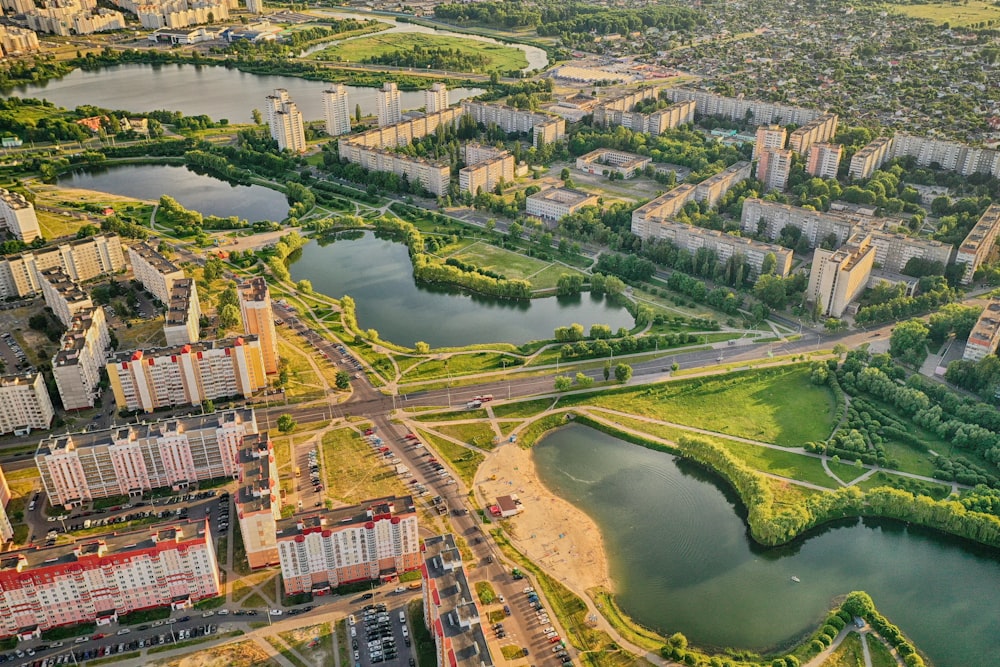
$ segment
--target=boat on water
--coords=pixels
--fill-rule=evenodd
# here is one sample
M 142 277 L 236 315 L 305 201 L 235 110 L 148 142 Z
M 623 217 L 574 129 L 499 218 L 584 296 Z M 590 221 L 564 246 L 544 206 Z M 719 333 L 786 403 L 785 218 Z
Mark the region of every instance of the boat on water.
M 798 583 L 801 581 L 799 577 L 797 576 L 792 576 L 791 579 L 792 582 Z

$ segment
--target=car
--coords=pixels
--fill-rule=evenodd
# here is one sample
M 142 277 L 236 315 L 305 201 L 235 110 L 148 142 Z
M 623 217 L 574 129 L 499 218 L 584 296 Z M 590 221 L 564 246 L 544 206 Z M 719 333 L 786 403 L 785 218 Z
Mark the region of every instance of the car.
M 178 619 L 179 622 L 186 622 L 190 620 L 190 616 L 183 616 Z
M 76 644 L 83 643 L 89 640 L 89 637 L 77 637 L 74 641 Z
M 118 630 L 116 634 L 120 636 L 123 635 L 129 634 L 132 630 L 129 628 L 123 628 L 119 630 Z
M 527 657 L 528 656 L 530 655 L 530 652 L 528 648 L 524 646 L 523 651 L 523 656 Z
M 508 605 L 504 605 L 503 610 L 505 614 L 505 615 L 510 616 L 511 614 L 511 610 L 509 606 Z
M 374 593 L 370 592 L 362 595 L 361 598 L 363 600 L 369 600 L 374 598 Z
M 230 610 L 224 608 L 217 611 L 218 615 L 226 615 L 230 614 Z
M 210 610 L 208 611 L 203 612 L 202 617 L 203 618 L 207 618 L 215 615 L 215 611 Z
M 167 625 L 171 625 L 176 623 L 177 621 L 178 620 L 174 618 L 170 618 L 165 621 L 165 622 Z
M 398 587 L 395 589 L 395 593 L 402 593 L 406 591 L 405 587 Z
M 270 615 L 275 616 L 279 616 L 283 614 L 283 611 L 280 609 L 271 609 L 269 612 Z

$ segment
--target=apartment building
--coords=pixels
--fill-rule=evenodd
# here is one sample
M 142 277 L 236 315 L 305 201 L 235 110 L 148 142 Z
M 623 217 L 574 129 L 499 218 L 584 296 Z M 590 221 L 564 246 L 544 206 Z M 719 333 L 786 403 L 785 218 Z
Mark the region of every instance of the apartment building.
M 238 454 L 239 486 L 235 496 L 236 510 L 248 562 L 252 569 L 279 564 L 276 534 L 278 522 L 281 518 L 281 495 L 275 453 L 267 432 L 245 436 Z
M 42 374 L 36 372 L 20 374 L 12 374 L 0 376 L 0 434 L 14 433 L 16 435 L 26 435 L 33 429 L 48 429 L 55 414 Z
M 13 14 L 25 14 L 31 11 L 35 8 L 35 4 L 33 0 L 0 0 L 0 9 L 9 10 Z
M 843 146 L 838 144 L 824 143 L 815 143 L 809 148 L 806 166 L 806 172 L 813 176 L 825 179 L 836 179 L 839 168 L 843 150 Z
M 671 220 L 661 219 L 656 222 L 656 234 L 653 238 L 668 241 L 678 248 L 684 249 L 693 254 L 703 247 L 715 253 L 717 260 L 724 263 L 731 257 L 740 255 L 756 276 L 760 272 L 765 258 L 770 254 L 775 255 L 776 263 L 774 273 L 782 277 L 787 276 L 791 270 L 793 254 L 791 250 L 773 244 L 760 242 L 750 239 Z
M 401 95 L 396 84 L 392 82 L 385 82 L 381 91 L 377 91 L 377 119 L 380 127 L 385 127 L 396 124 L 401 122 L 402 118 L 401 99 Z
M 552 188 L 528 196 L 526 202 L 526 213 L 546 220 L 557 221 L 564 217 L 573 213 L 586 206 L 596 206 L 598 202 L 598 196 L 577 190 L 566 188 Z
M 509 153 L 503 150 L 493 157 L 470 164 L 459 171 L 459 183 L 460 191 L 470 193 L 474 195 L 480 192 L 491 192 L 500 183 L 513 183 L 515 174 L 515 158 Z
M 126 29 L 126 22 L 122 12 L 103 8 L 95 9 L 96 3 L 76 2 L 72 0 L 62 0 L 58 3 L 53 0 L 48 0 L 45 6 L 25 14 L 25 21 L 28 28 L 37 32 L 43 32 L 65 37 L 76 35 L 92 34 L 100 32 Z
M 970 231 L 957 251 L 955 262 L 966 266 L 961 280 L 962 284 L 968 284 L 972 282 L 976 270 L 995 253 L 997 237 L 1000 232 L 1000 204 L 992 204 L 984 213 Z
M 964 360 L 977 362 L 990 355 L 995 353 L 1000 343 L 1000 299 L 992 298 L 981 314 L 970 334 L 963 355 Z
M 1000 151 L 993 149 L 977 148 L 955 141 L 944 140 L 927 137 L 920 137 L 904 133 L 897 133 L 892 140 L 888 158 L 908 156 L 914 157 L 919 166 L 939 165 L 943 169 L 956 172 L 966 177 L 975 173 L 982 173 L 1000 177 Z
M 116 5 L 135 14 L 142 26 L 150 30 L 167 29 L 180 29 L 190 26 L 230 20 L 230 7 L 228 3 L 214 0 L 157 0 L 149 1 L 117 0 Z
M 435 113 L 443 110 L 449 108 L 449 96 L 446 84 L 439 82 L 433 83 L 430 89 L 424 91 L 425 105 L 425 113 Z
M 38 272 L 48 268 L 59 267 L 73 282 L 85 282 L 101 276 L 114 274 L 127 268 L 119 237 L 114 234 L 102 234 L 96 236 L 0 258 L 0 298 L 28 296 L 42 291 Z
M 29 244 L 41 235 L 34 207 L 23 195 L 0 188 L 0 220 L 4 229 L 17 239 Z
M 94 305 L 89 296 L 58 267 L 43 270 L 39 274 L 43 295 L 46 304 L 66 327 L 70 327 L 74 316 L 82 311 L 93 309 Z
M 632 212 L 632 218 L 631 229 L 632 233 L 644 239 L 659 238 L 659 221 L 676 216 L 678 212 L 682 210 L 686 203 L 694 199 L 696 188 L 694 184 L 684 183 L 639 207 Z
M 128 255 L 134 277 L 142 284 L 144 288 L 163 304 L 169 303 L 170 295 L 174 282 L 185 277 L 182 269 L 170 261 L 146 242 L 140 242 L 128 247 Z
M 788 149 L 773 149 L 765 148 L 760 151 L 757 168 L 756 178 L 762 182 L 767 190 L 783 190 L 787 184 L 793 160 L 793 152 Z
M 853 179 L 867 179 L 884 163 L 892 145 L 892 139 L 888 137 L 878 137 L 855 153 L 851 160 L 849 171 L 849 176 Z
M 499 104 L 463 100 L 461 106 L 462 112 L 471 115 L 477 122 L 486 126 L 495 125 L 505 132 L 532 134 L 533 144 L 537 147 L 560 140 L 565 137 L 565 119 Z
M 291 100 L 286 89 L 276 89 L 273 94 L 266 97 L 267 119 L 271 136 L 277 143 L 279 150 L 287 150 L 294 153 L 303 153 L 307 149 L 304 129 L 303 118 L 297 107 Z
M 648 100 L 659 100 L 659 87 L 648 87 L 625 93 L 598 103 L 593 110 L 593 123 L 600 127 L 623 126 L 637 132 L 649 133 L 654 136 L 684 124 L 693 122 L 696 104 L 693 100 L 682 101 L 672 104 L 663 109 L 645 113 L 635 111 L 636 105 Z
M 67 411 L 93 408 L 100 395 L 100 371 L 104 368 L 111 345 L 111 337 L 102 308 L 97 307 L 82 311 L 74 316 L 69 329 L 61 341 L 60 348 L 52 358 L 52 371 L 63 407 Z
M 839 121 L 838 114 L 828 113 L 816 118 L 799 127 L 789 135 L 788 148 L 802 155 L 806 155 L 813 144 L 830 142 L 835 137 Z
M 264 14 L 264 5 L 263 0 L 246 0 L 246 8 L 247 12 L 254 14 Z
M 0 29 L 0 56 L 6 57 L 26 55 L 40 50 L 39 41 L 35 32 L 19 27 L 2 25 Z M 34 4 L 30 2 L 30 8 L 34 9 Z M 22 10 L 15 13 L 24 13 Z
M 875 249 L 872 245 L 870 236 L 862 231 L 851 236 L 845 244 L 837 250 L 815 249 L 807 290 L 807 299 L 818 304 L 823 316 L 838 318 L 842 316 L 849 303 L 855 300 L 867 286 L 875 260 Z
M 751 177 L 752 173 L 752 163 L 747 161 L 740 161 L 697 184 L 694 193 L 695 200 L 699 202 L 707 202 L 708 206 L 712 207 L 716 206 L 723 196 L 735 185 Z
M 436 664 L 457 667 L 492 667 L 494 663 L 481 622 L 481 614 L 476 602 L 477 598 L 466 574 L 460 551 L 452 534 L 428 537 L 424 543 L 424 561 L 422 567 L 424 624 L 430 631 L 435 643 Z
M 627 179 L 633 177 L 637 172 L 641 172 L 647 165 L 651 164 L 651 158 L 613 149 L 600 148 L 576 158 L 576 168 L 587 173 L 598 175 L 616 173 Z
M 471 142 L 464 146 L 465 153 L 464 158 L 465 164 L 469 166 L 494 159 L 509 153 L 507 149 Z
M 167 346 L 178 346 L 199 341 L 201 311 L 195 281 L 189 277 L 174 281 L 170 291 L 163 328 Z
M 875 263 L 884 271 L 896 274 L 902 273 L 908 262 L 913 258 L 939 263 L 943 268 L 950 262 L 953 251 L 953 246 L 933 240 L 908 236 L 891 230 L 895 225 L 893 221 L 887 221 L 880 224 L 869 225 L 868 228 L 876 255 Z
M 422 563 L 417 516 L 411 496 L 377 498 L 354 506 L 309 513 L 278 521 L 276 537 L 285 595 L 304 593 L 323 594 L 343 584 L 359 581 L 390 580 L 402 573 L 419 569 Z
M 784 149 L 787 139 L 787 131 L 783 126 L 775 124 L 757 126 L 756 134 L 756 138 L 753 150 L 752 158 L 756 160 L 765 149 Z
M 193 416 L 168 419 L 151 423 L 133 423 L 100 430 L 53 435 L 41 440 L 34 458 L 51 504 L 73 509 L 94 499 L 118 495 L 139 496 L 153 489 L 165 487 L 181 490 L 200 481 L 224 477 L 235 478 L 238 473 L 238 452 L 246 436 L 259 433 L 253 408 L 244 408 Z
M 5 542 L 13 538 L 13 528 L 7 513 L 7 505 L 12 497 L 9 487 L 2 469 L 0 469 L 0 540 Z
M 127 533 L 103 535 L 53 547 L 35 547 L 6 552 L 0 556 L 0 633 L 4 636 L 37 636 L 47 629 L 84 623 L 109 622 L 129 612 L 158 607 L 189 608 L 197 601 L 219 595 L 221 588 L 214 543 L 206 520 L 172 524 L 162 524 Z
M 240 284 L 237 290 L 245 333 L 259 338 L 265 373 L 270 374 L 277 373 L 279 364 L 278 341 L 274 321 L 274 316 L 268 286 L 263 277 L 256 277 Z
M 671 101 L 677 102 L 691 100 L 696 101 L 696 113 L 705 116 L 714 116 L 736 121 L 748 121 L 756 125 L 764 125 L 774 123 L 804 125 L 821 116 L 822 112 L 818 110 L 740 98 L 727 97 L 703 91 L 684 88 L 667 88 L 663 91 Z
M 342 84 L 335 84 L 322 92 L 326 134 L 333 136 L 337 136 L 351 133 L 351 116 L 347 88 Z

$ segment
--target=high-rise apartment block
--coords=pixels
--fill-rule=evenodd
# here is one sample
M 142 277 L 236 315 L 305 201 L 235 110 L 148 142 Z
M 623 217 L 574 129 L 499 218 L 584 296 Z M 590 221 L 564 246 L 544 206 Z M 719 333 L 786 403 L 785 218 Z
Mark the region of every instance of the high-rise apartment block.
M 0 376 L 0 434 L 13 433 L 17 435 L 26 435 L 33 429 L 49 429 L 54 415 L 54 410 L 41 373 L 31 373 L 6 375 Z
M 236 511 L 249 565 L 253 569 L 279 564 L 276 536 L 277 524 L 281 517 L 281 492 L 274 449 L 268 434 L 264 433 L 245 436 L 238 454 L 239 484 L 235 499 Z
M 189 278 L 184 278 L 173 282 L 167 307 L 163 328 L 167 346 L 175 346 L 199 341 L 201 311 L 195 281 Z
M 206 520 L 172 524 L 165 524 L 132 532 L 84 538 L 70 544 L 5 552 L 0 559 L 0 621 L 0 636 L 38 637 L 42 631 L 61 626 L 118 620 L 119 615 L 155 607 L 189 608 L 199 600 L 220 595 L 220 581 L 214 543 Z
M 274 89 L 273 93 L 265 97 L 265 122 L 269 127 L 273 127 L 276 121 L 276 113 L 281 110 L 283 105 L 290 102 L 291 100 L 287 90 L 282 88 Z
M 35 32 L 24 28 L 2 25 L 0 29 L 0 57 L 23 56 L 40 50 L 39 41 Z M 29 9 L 34 9 L 34 3 L 29 1 L 25 2 L 14 1 L 12 4 L 25 8 L 24 10 L 15 10 L 15 13 L 24 13 Z
M 0 297 L 22 297 L 41 292 L 39 272 L 48 268 L 59 267 L 73 282 L 84 282 L 100 276 L 113 274 L 125 270 L 126 264 L 119 237 L 115 234 L 101 234 L 92 237 L 9 256 L 0 259 Z
M 384 82 L 382 90 L 377 92 L 377 116 L 379 127 L 386 127 L 398 123 L 402 120 L 401 95 L 396 84 L 391 82 Z
M 111 343 L 111 338 L 102 307 L 83 310 L 72 318 L 69 330 L 62 338 L 60 348 L 52 358 L 52 371 L 63 407 L 67 411 L 93 408 L 100 395 L 100 372 L 105 366 Z
M 719 262 L 725 262 L 734 256 L 741 256 L 748 267 L 757 275 L 761 272 L 765 258 L 769 255 L 774 255 L 776 262 L 774 273 L 782 277 L 787 276 L 791 270 L 793 255 L 792 251 L 777 245 L 759 242 L 754 240 L 671 220 L 660 220 L 655 227 L 658 233 L 655 238 L 666 241 L 693 254 L 703 248 L 711 250 Z
M 495 125 L 505 132 L 528 133 L 532 135 L 533 144 L 537 147 L 560 140 L 565 137 L 565 119 L 527 110 L 523 110 L 500 104 L 463 100 L 461 107 L 463 113 L 471 115 L 477 122 L 486 126 Z
M 961 281 L 964 285 L 972 282 L 975 272 L 985 261 L 996 253 L 996 244 L 997 238 L 1000 233 L 1000 204 L 991 204 L 970 231 L 959 248 L 955 260 L 955 264 L 965 264 L 965 269 Z
M 801 126 L 790 134 L 788 140 L 788 148 L 804 156 L 813 144 L 830 142 L 836 134 L 839 118 L 837 114 L 829 113 L 818 117 Z
M 238 396 L 249 398 L 255 392 L 266 387 L 266 377 L 260 343 L 257 336 L 247 336 L 230 339 L 201 342 L 187 345 L 119 353 L 108 362 L 107 369 L 117 406 L 121 410 L 151 412 L 160 408 L 189 405 L 198 405 L 206 401 Z
M 608 127 L 620 125 L 638 132 L 648 133 L 654 136 L 684 124 L 693 122 L 696 105 L 694 101 L 683 101 L 672 104 L 661 109 L 655 109 L 659 100 L 659 87 L 646 87 L 611 98 L 597 104 L 593 111 L 593 123 L 598 126 Z M 653 101 L 653 111 L 647 112 L 636 111 L 638 104 Z
M 765 149 L 784 149 L 787 138 L 787 130 L 782 126 L 774 124 L 772 125 L 762 125 L 757 127 L 756 134 L 756 139 L 753 150 L 752 158 L 757 159 Z
M 437 82 L 432 85 L 430 89 L 424 91 L 425 101 L 425 113 L 433 113 L 441 111 L 449 107 L 449 97 L 447 88 L 444 83 Z
M 696 102 L 696 113 L 703 116 L 714 116 L 741 122 L 749 122 L 755 125 L 764 125 L 773 123 L 803 125 L 807 124 L 824 113 L 818 110 L 742 98 L 727 97 L 703 91 L 677 87 L 669 87 L 662 92 L 673 102 L 692 100 Z
M 236 0 L 111 0 L 119 7 L 135 14 L 143 27 L 152 30 L 164 28 L 175 30 L 190 26 L 228 20 L 230 16 L 230 9 L 235 9 L 238 4 Z
M 837 318 L 841 317 L 850 302 L 856 299 L 867 286 L 876 257 L 875 249 L 871 244 L 871 238 L 862 231 L 853 236 L 838 250 L 815 249 L 807 292 L 807 298 L 818 305 L 821 313 L 825 316 Z
M 13 528 L 6 510 L 8 504 L 12 497 L 9 487 L 4 474 L 0 469 L 0 540 L 5 541 L 9 540 L 13 538 Z
M 175 281 L 180 280 L 185 277 L 182 269 L 171 262 L 147 243 L 141 242 L 128 247 L 128 255 L 134 276 L 161 304 L 168 304 L 170 299 L 170 293 Z
M 892 145 L 892 139 L 888 137 L 879 137 L 874 140 L 856 152 L 850 161 L 849 176 L 854 179 L 868 179 L 883 163 Z
M 351 116 L 347 88 L 342 84 L 335 84 L 323 91 L 323 102 L 326 133 L 331 136 L 337 136 L 351 133 Z
M 264 4 L 263 0 L 246 0 L 246 8 L 248 13 L 255 14 L 260 14 L 264 13 Z
M 379 580 L 383 576 L 392 576 L 419 569 L 422 563 L 417 516 L 411 496 L 375 499 L 353 506 L 295 516 L 278 522 L 276 536 L 283 583 L 286 595 L 311 592 L 322 594 L 343 584 L 359 581 Z
M 245 333 L 255 336 L 259 339 L 263 360 L 265 372 L 271 374 L 278 372 L 279 361 L 277 337 L 274 321 L 274 316 L 268 287 L 266 281 L 260 276 L 240 284 L 238 294 Z
M 29 244 L 41 235 L 33 205 L 23 195 L 0 188 L 0 221 L 5 229 L 17 239 Z
M 286 89 L 276 89 L 272 95 L 266 97 L 267 120 L 270 130 L 271 137 L 277 142 L 279 150 L 288 150 L 295 153 L 303 153 L 307 149 L 304 129 L 303 118 L 297 107 L 290 99 Z
M 246 437 L 259 433 L 253 408 L 244 408 L 195 416 L 168 419 L 152 423 L 135 423 L 92 431 L 53 435 L 40 442 L 34 458 L 51 504 L 71 508 L 80 506 L 99 498 L 121 495 L 137 497 L 153 489 L 165 487 L 180 491 L 200 481 L 224 477 L 233 478 L 238 474 L 238 452 Z
M 466 165 L 459 173 L 459 184 L 461 192 L 468 192 L 474 195 L 480 192 L 491 192 L 499 182 L 512 183 L 515 175 L 515 159 L 509 152 L 475 144 L 466 144 Z
M 766 148 L 761 151 L 759 156 L 756 176 L 758 180 L 762 181 L 766 190 L 782 190 L 786 187 L 790 173 L 793 159 L 793 152 L 788 149 L 770 149 Z
M 843 148 L 841 144 L 815 143 L 809 149 L 806 167 L 806 172 L 813 176 L 825 179 L 836 179 L 840 164 Z
M 40 272 L 39 277 L 45 302 L 65 327 L 70 327 L 73 319 L 76 314 L 93 308 L 93 303 L 89 296 L 58 267 L 53 267 Z
M 126 20 L 121 12 L 105 8 L 97 8 L 97 3 L 92 0 L 61 0 L 57 2 L 49 2 L 43 7 L 36 7 L 24 16 L 28 28 L 37 32 L 46 32 L 61 36 L 83 35 L 106 31 L 126 29 Z
M 887 157 L 891 159 L 906 156 L 914 157 L 919 166 L 939 165 L 943 169 L 956 172 L 965 177 L 977 173 L 989 174 L 995 177 L 1000 177 L 1000 150 L 995 149 L 974 147 L 959 142 L 926 137 L 920 137 L 898 132 L 892 139 L 891 147 Z
M 1000 299 L 994 298 L 989 301 L 970 333 L 963 355 L 963 359 L 969 361 L 979 361 L 988 356 L 995 353 L 1000 343 Z

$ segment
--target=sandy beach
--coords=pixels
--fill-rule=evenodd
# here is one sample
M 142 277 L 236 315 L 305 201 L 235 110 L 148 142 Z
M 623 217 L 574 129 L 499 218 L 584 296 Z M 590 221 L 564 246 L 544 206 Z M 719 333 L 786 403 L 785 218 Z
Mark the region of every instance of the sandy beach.
M 516 494 L 522 503 L 522 512 L 508 520 L 512 527 L 512 540 L 517 548 L 531 560 L 541 566 L 550 574 L 580 593 L 598 585 L 613 591 L 603 540 L 596 524 L 583 512 L 550 492 L 540 481 L 530 452 L 513 444 L 504 444 L 490 454 L 477 472 L 475 489 L 481 502 L 492 504 L 497 496 Z

